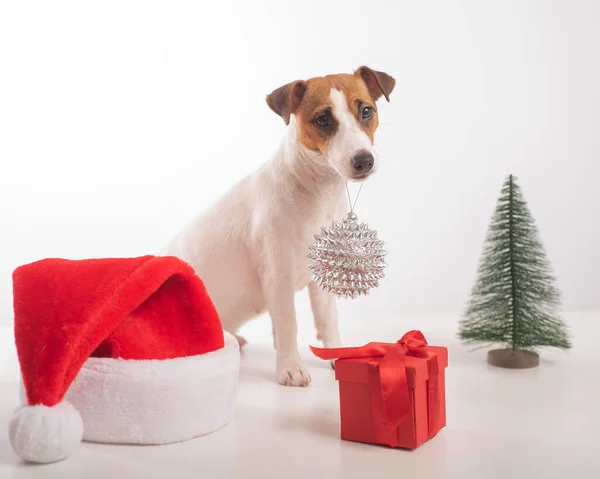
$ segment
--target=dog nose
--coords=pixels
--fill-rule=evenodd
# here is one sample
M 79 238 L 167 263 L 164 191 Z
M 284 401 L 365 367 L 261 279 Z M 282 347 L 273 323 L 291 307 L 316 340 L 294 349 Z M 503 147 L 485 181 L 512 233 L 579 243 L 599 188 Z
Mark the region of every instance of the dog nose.
M 355 154 L 352 158 L 352 165 L 357 173 L 365 173 L 369 171 L 373 168 L 374 164 L 374 159 L 373 155 L 369 152 L 365 150 L 361 150 Z

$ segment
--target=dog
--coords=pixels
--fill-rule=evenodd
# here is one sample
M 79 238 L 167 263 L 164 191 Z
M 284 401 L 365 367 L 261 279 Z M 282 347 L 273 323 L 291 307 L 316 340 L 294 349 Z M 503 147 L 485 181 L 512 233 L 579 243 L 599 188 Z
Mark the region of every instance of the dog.
M 242 347 L 246 342 L 238 333 L 239 328 L 250 319 L 268 312 L 272 321 L 273 341 L 276 352 L 276 378 L 280 384 L 288 386 L 308 386 L 311 380 L 310 372 L 302 365 L 298 350 L 295 294 L 307 287 L 318 340 L 326 347 L 341 347 L 335 296 L 323 290 L 312 280 L 307 258 L 309 247 L 321 227 L 341 218 L 347 211 L 346 182 L 363 182 L 377 171 L 378 160 L 373 148 L 374 135 L 379 123 L 377 101 L 384 97 L 388 102 L 396 81 L 391 75 L 362 66 L 351 74 L 335 74 L 287 83 L 266 96 L 267 106 L 284 120 L 288 130 L 273 157 L 261 167 L 235 185 L 210 208 L 195 219 L 169 243 L 167 253 L 188 262 L 203 280 L 221 318 L 224 330 L 235 335 Z

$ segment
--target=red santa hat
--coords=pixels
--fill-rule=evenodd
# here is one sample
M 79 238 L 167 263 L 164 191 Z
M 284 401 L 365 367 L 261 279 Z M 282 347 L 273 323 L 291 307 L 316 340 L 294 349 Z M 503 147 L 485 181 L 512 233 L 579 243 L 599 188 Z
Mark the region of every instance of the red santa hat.
M 47 259 L 20 267 L 13 272 L 16 346 L 20 365 L 25 404 L 16 411 L 9 426 L 10 440 L 15 451 L 25 460 L 41 463 L 55 462 L 71 455 L 82 439 L 95 442 L 137 444 L 163 444 L 182 441 L 212 432 L 227 424 L 232 418 L 235 406 L 239 367 L 239 347 L 234 337 L 223 331 L 219 317 L 203 283 L 191 267 L 177 258 L 145 256 L 136 258 L 75 260 Z

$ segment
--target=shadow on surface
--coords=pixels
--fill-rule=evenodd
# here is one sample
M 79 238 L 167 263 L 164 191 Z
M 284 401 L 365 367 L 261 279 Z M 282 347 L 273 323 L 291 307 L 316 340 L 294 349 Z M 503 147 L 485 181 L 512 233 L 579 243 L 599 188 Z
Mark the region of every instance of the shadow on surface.
M 311 411 L 309 415 L 305 411 L 294 415 L 288 414 L 277 419 L 277 425 L 288 430 L 296 430 L 300 429 L 306 432 L 330 438 L 339 439 L 339 430 L 340 424 L 337 410 L 318 409 Z

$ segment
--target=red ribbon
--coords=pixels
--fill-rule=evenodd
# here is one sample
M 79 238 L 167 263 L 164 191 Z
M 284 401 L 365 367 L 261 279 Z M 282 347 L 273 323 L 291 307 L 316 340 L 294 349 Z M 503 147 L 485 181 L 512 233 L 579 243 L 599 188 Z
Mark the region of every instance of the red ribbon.
M 429 377 L 437 375 L 437 357 L 433 354 L 429 353 L 425 348 L 428 344 L 423 334 L 419 330 L 408 331 L 397 343 L 386 343 L 372 342 L 360 347 L 332 348 L 318 348 L 310 347 L 313 354 L 322 359 L 349 359 L 382 358 L 379 362 L 378 369 L 381 387 L 381 395 L 384 407 L 386 425 L 396 428 L 410 411 L 410 403 L 405 363 L 407 355 L 427 359 L 436 359 L 429 362 Z

